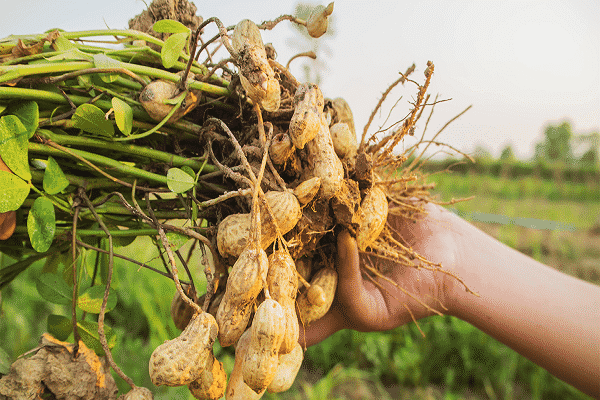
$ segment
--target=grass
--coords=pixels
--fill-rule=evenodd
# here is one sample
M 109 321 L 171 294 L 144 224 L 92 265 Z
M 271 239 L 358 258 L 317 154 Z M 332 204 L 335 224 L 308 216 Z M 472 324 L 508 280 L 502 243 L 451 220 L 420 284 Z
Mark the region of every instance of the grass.
M 426 335 L 423 339 L 414 323 L 382 333 L 339 332 L 318 345 L 307 349 L 303 366 L 292 388 L 283 394 L 265 394 L 264 399 L 460 399 L 590 399 L 467 323 L 452 317 L 431 317 L 419 322 Z M 438 190 L 442 201 L 474 194 L 478 199 L 453 205 L 456 209 L 559 221 L 576 226 L 575 232 L 561 231 L 542 231 L 510 225 L 476 224 L 483 230 L 507 244 L 547 264 L 600 285 L 600 236 L 590 235 L 600 213 L 600 196 L 584 200 L 550 198 L 547 182 L 527 182 L 517 198 L 502 195 L 501 181 L 496 178 L 445 176 L 439 175 Z M 116 309 L 107 314 L 107 323 L 116 330 L 119 340 L 113 352 L 116 361 L 137 384 L 151 388 L 155 394 L 155 399 L 192 399 L 186 388 L 156 388 L 151 384 L 148 374 L 148 361 L 153 349 L 164 341 L 179 334 L 170 318 L 169 309 L 174 290 L 173 283 L 157 274 L 117 260 L 115 268 L 119 301 Z M 46 329 L 46 317 L 51 314 L 70 315 L 68 306 L 52 305 L 40 299 L 34 281 L 44 266 L 41 262 L 33 265 L 2 291 L 2 312 L 0 316 L 0 346 L 12 359 L 36 346 L 40 336 Z M 156 249 L 148 239 L 140 239 L 118 251 L 158 268 L 163 268 Z M 234 361 L 232 350 L 220 348 L 217 343 L 215 353 L 230 372 Z M 190 263 L 197 282 L 203 282 L 200 261 L 197 254 Z M 513 193 L 516 183 L 506 182 L 505 193 Z M 121 392 L 128 390 L 124 381 L 116 379 Z M 9 261 L 2 255 L 0 263 Z

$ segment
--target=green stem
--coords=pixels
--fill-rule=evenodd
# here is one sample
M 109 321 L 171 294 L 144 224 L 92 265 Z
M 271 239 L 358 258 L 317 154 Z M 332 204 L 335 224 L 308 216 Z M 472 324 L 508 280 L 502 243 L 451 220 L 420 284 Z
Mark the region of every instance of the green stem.
M 167 182 L 166 176 L 160 175 L 127 165 L 107 157 L 81 150 L 75 149 L 69 149 L 70 151 L 79 156 L 94 164 L 98 167 L 106 167 L 111 169 L 111 172 L 116 171 L 125 176 L 143 179 L 153 183 L 157 183 L 164 186 Z M 62 151 L 43 144 L 29 142 L 29 151 L 33 153 L 56 156 L 57 157 L 66 157 L 74 159 L 78 159 L 71 155 Z
M 95 68 L 94 62 L 82 61 L 71 61 L 69 62 L 36 64 L 28 65 L 10 65 L 6 66 L 0 65 L 0 83 L 9 81 L 26 76 L 54 73 L 62 73 L 75 71 L 84 69 Z M 181 77 L 179 75 L 160 69 L 141 65 L 122 62 L 122 67 L 140 75 L 144 75 L 178 83 Z M 230 96 L 233 94 L 226 88 L 203 82 L 194 81 L 189 83 L 188 87 L 218 96 Z
M 155 161 L 167 163 L 168 165 L 176 167 L 188 166 L 197 171 L 202 168 L 203 162 L 156 150 L 131 144 L 121 143 L 115 143 L 79 136 L 63 135 L 57 134 L 45 129 L 37 130 L 37 133 L 40 137 L 51 140 L 56 143 L 62 145 L 88 147 L 102 149 L 143 157 Z M 214 172 L 217 168 L 209 164 L 204 167 L 205 173 Z
M 113 29 L 109 30 L 91 30 L 83 31 L 65 32 L 61 32 L 61 36 L 62 36 L 68 39 L 76 39 L 84 37 L 103 36 L 119 36 L 132 37 L 130 38 L 141 40 L 158 45 L 162 47 L 165 43 L 163 41 L 154 37 L 150 35 L 139 31 L 133 30 L 116 30 Z
M 132 214 L 131 210 L 123 206 L 115 204 L 104 204 L 96 208 L 97 213 L 100 214 L 127 215 L 131 216 Z M 167 210 L 163 211 L 155 211 L 156 217 L 160 219 L 185 219 L 187 218 L 184 211 L 170 211 Z M 92 211 L 80 211 L 80 217 L 83 218 L 89 217 Z
M 97 189 L 108 189 L 112 188 L 117 189 L 122 187 L 121 185 L 109 180 L 105 178 L 85 178 L 69 174 L 65 174 L 66 179 L 69 181 L 70 185 L 84 187 L 88 190 Z M 33 170 L 31 171 L 32 177 L 32 181 L 37 182 L 43 182 L 44 171 Z M 23 203 L 24 206 L 27 203 Z
M 70 213 L 71 211 L 67 204 L 63 201 L 62 201 L 51 195 L 49 195 L 43 192 L 38 189 L 34 185 L 30 183 L 30 187 L 37 193 L 42 197 L 45 197 L 51 201 L 54 205 L 55 206 L 61 210 L 67 213 Z

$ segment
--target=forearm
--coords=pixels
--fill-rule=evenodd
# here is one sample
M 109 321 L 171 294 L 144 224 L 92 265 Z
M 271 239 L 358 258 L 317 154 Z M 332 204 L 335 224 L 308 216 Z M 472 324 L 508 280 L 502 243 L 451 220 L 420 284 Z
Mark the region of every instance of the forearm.
M 460 289 L 454 290 L 451 313 L 472 324 L 572 385 L 593 396 L 600 397 L 600 289 L 596 286 L 561 273 L 538 262 L 500 243 L 468 224 L 464 223 L 456 239 L 460 248 L 469 249 L 459 257 L 456 272 L 479 297 L 471 295 Z

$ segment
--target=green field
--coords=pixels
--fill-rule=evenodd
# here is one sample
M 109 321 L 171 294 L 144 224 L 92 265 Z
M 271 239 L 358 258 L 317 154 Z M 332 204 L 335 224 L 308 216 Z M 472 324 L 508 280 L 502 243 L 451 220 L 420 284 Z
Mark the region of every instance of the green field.
M 303 366 L 292 389 L 280 395 L 265 394 L 265 399 L 589 399 L 587 397 L 470 325 L 453 317 L 432 317 L 418 322 L 426 336 L 422 337 L 414 323 L 385 333 L 365 333 L 342 331 L 322 343 L 307 350 Z M 441 201 L 474 195 L 477 199 L 448 206 L 460 210 L 555 221 L 574 226 L 574 231 L 544 231 L 512 225 L 486 224 L 474 221 L 477 226 L 507 244 L 547 264 L 600 285 L 600 194 L 585 185 L 564 183 L 558 190 L 552 182 L 528 178 L 522 183 L 492 177 L 449 175 L 431 176 L 438 185 L 436 191 Z M 155 399 L 191 399 L 186 388 L 154 388 L 149 381 L 147 362 L 153 349 L 162 342 L 179 334 L 169 317 L 169 309 L 174 290 L 173 284 L 167 279 L 129 263 L 116 261 L 116 285 L 119 296 L 117 308 L 107 315 L 107 322 L 117 333 L 119 340 L 113 351 L 115 360 L 136 383 L 151 388 L 155 393 Z M 44 266 L 37 262 L 2 291 L 2 313 L 0 319 L 1 347 L 12 359 L 36 346 L 39 337 L 46 329 L 46 317 L 51 314 L 70 315 L 68 306 L 52 305 L 41 299 L 36 289 L 35 280 Z M 133 244 L 116 250 L 158 268 L 163 268 L 156 249 L 148 239 L 139 239 Z M 233 361 L 232 349 L 221 349 L 217 344 L 214 351 L 230 372 Z M 196 276 L 202 277 L 202 268 L 197 257 L 191 262 Z M 86 253 L 85 265 L 93 264 L 95 260 L 91 253 Z M 0 260 L 2 266 L 10 263 L 5 255 Z M 125 382 L 117 380 L 122 391 L 126 389 Z

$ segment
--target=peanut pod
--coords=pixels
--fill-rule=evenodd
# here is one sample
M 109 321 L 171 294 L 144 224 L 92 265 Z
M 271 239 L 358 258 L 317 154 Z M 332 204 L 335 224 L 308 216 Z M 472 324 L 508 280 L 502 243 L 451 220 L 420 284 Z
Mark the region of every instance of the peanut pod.
M 227 377 L 223 367 L 223 364 L 214 357 L 208 358 L 207 362 L 202 371 L 200 377 L 196 380 L 188 384 L 188 388 L 193 396 L 197 399 L 208 400 L 216 400 L 222 398 L 225 392 Z
M 304 291 L 298 296 L 297 301 L 298 312 L 301 322 L 305 325 L 309 325 L 314 321 L 323 317 L 327 312 L 331 306 L 336 292 L 338 276 L 336 271 L 332 268 L 326 267 L 318 271 L 313 277 L 311 281 L 311 289 L 316 286 L 323 291 L 325 301 L 322 305 L 313 304 L 309 301 L 308 290 Z M 315 288 L 314 290 L 319 290 Z
M 346 123 L 335 123 L 330 128 L 330 132 L 336 154 L 342 159 L 356 155 L 358 148 L 357 138 Z
M 243 380 L 242 371 L 242 364 L 249 347 L 251 335 L 250 330 L 246 330 L 241 336 L 235 346 L 235 360 L 233 369 L 230 375 L 226 390 L 225 396 L 226 400 L 257 400 L 261 398 L 264 393 L 264 390 L 258 393 L 254 392 Z
M 291 352 L 287 354 L 280 355 L 276 374 L 274 378 L 267 388 L 267 391 L 274 393 L 279 393 L 288 390 L 292 385 L 302 364 L 304 353 L 300 344 L 296 342 L 296 344 Z
M 249 98 L 263 107 L 266 111 L 275 111 L 279 108 L 280 100 L 280 87 L 273 70 L 268 61 L 266 52 L 259 29 L 252 21 L 245 19 L 237 24 L 234 30 L 232 40 L 232 46 L 237 53 L 237 63 L 240 70 L 240 81 Z
M 284 311 L 285 319 L 285 334 L 279 350 L 280 354 L 286 354 L 293 350 L 298 341 L 299 333 L 299 326 L 295 308 L 295 304 L 298 288 L 298 281 L 296 275 L 296 269 L 294 261 L 287 250 L 279 249 L 273 252 L 269 257 L 269 270 L 267 276 L 267 283 L 271 297 L 281 305 Z
M 320 5 L 316 6 L 313 10 L 309 16 L 307 20 L 307 30 L 310 36 L 316 38 L 320 37 L 327 31 L 328 25 L 328 16 L 332 14 L 334 5 L 332 1 L 327 7 Z
M 220 253 L 223 257 L 238 257 L 246 246 L 247 240 L 250 234 L 251 215 L 249 214 L 232 214 L 227 217 L 219 224 L 217 234 L 217 246 Z M 276 191 L 270 191 L 265 194 L 266 200 L 272 211 L 279 229 L 282 235 L 290 231 L 296 224 L 301 219 L 302 213 L 299 201 L 293 193 L 289 191 L 280 192 Z M 262 219 L 261 232 L 261 245 L 264 250 L 276 239 L 276 230 L 272 220 L 269 215 L 263 207 L 261 207 L 261 215 Z
M 201 312 L 194 315 L 188 325 L 178 337 L 167 341 L 156 348 L 150 357 L 149 372 L 152 382 L 156 385 L 179 386 L 188 384 L 199 378 L 201 372 L 209 358 L 213 357 L 212 349 L 218 330 L 217 324 L 213 316 L 205 312 Z
M 314 199 L 320 188 L 321 184 L 321 178 L 317 177 L 314 177 L 300 183 L 294 190 L 293 193 L 297 198 L 302 207 L 304 206 Z
M 388 202 L 385 192 L 378 186 L 373 186 L 364 197 L 361 203 L 361 221 L 356 236 L 357 243 L 359 250 L 363 251 L 377 239 L 385 226 L 388 212 Z
M 294 96 L 293 103 L 295 109 L 289 125 L 289 134 L 292 142 L 296 148 L 303 149 L 308 142 L 314 139 L 320 130 L 323 113 L 324 101 L 322 93 L 318 86 L 314 84 L 304 83 L 298 87 Z
M 286 321 L 283 308 L 277 301 L 270 299 L 266 299 L 258 308 L 254 317 L 250 331 L 251 335 L 249 347 L 242 364 L 242 374 L 244 382 L 256 393 L 264 391 L 274 378 L 276 373 L 279 359 L 279 350 L 285 334 L 285 325 Z
M 254 245 L 250 245 L 245 248 L 236 261 L 228 278 L 225 292 L 218 309 L 216 318 L 219 328 L 219 341 L 222 347 L 230 346 L 237 341 L 246 328 L 251 314 L 253 304 L 263 287 L 263 283 L 266 279 L 268 268 L 268 259 L 265 251 Z
M 311 177 L 321 177 L 321 186 L 318 195 L 321 198 L 328 200 L 336 194 L 341 188 L 344 175 L 344 169 L 342 163 L 336 154 L 334 148 L 330 133 L 324 117 L 322 117 L 319 133 L 314 139 L 306 144 L 308 156 L 308 175 Z

